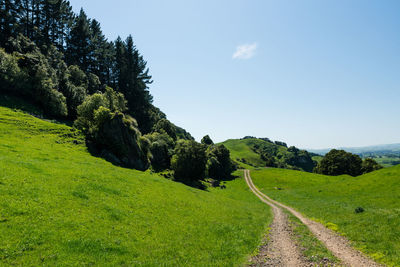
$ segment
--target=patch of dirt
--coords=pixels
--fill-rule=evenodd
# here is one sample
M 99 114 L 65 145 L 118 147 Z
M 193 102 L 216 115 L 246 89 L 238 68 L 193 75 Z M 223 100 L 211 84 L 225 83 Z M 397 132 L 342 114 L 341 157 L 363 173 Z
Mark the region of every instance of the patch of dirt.
M 273 208 L 275 218 L 272 227 L 282 229 L 287 222 L 282 219 L 276 219 L 279 215 L 276 210 L 280 210 L 279 207 L 287 210 L 299 219 L 303 224 L 307 226 L 314 235 L 318 239 L 346 266 L 353 266 L 357 267 L 361 266 L 376 267 L 381 266 L 358 251 L 352 248 L 348 240 L 322 225 L 305 217 L 301 214 L 292 208 L 282 204 L 270 198 L 255 187 L 251 179 L 249 170 L 245 170 L 244 173 L 245 179 L 248 185 L 253 192 L 255 194 L 265 203 L 269 205 Z M 281 256 L 285 257 L 294 258 L 292 257 L 298 258 L 297 254 L 290 254 L 291 248 L 281 248 L 280 246 L 291 246 L 285 242 L 281 243 L 279 242 L 275 244 L 271 241 L 271 247 L 275 250 L 280 250 L 282 249 Z M 257 266 L 310 266 L 308 265 L 299 265 L 295 263 L 294 265 L 287 265 L 292 263 L 291 259 L 287 260 L 283 260 L 272 265 L 254 265 Z M 271 240 L 273 240 L 273 233 L 278 230 L 271 229 Z M 275 221 L 282 226 L 274 225 Z M 278 239 L 283 238 L 280 234 Z M 301 261 L 300 264 L 304 264 Z

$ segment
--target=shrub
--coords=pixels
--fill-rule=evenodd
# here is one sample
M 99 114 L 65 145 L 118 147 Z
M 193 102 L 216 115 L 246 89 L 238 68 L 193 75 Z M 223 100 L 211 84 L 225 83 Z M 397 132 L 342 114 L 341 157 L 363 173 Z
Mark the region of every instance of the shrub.
M 363 174 L 371 172 L 377 170 L 384 168 L 373 159 L 370 158 L 366 158 L 362 163 L 361 171 Z
M 364 208 L 360 207 L 358 207 L 355 209 L 355 213 L 361 213 L 365 211 Z
M 331 175 L 335 176 L 338 175 L 347 174 L 353 176 L 357 176 L 362 174 L 361 168 L 362 164 L 362 161 L 360 157 L 351 153 L 349 153 L 343 150 L 338 150 L 334 149 L 327 153 L 324 157 L 320 162 L 315 169 L 315 172 L 327 175 Z
M 209 146 L 207 150 L 207 159 L 208 157 L 206 168 L 207 166 L 207 171 L 208 177 L 213 178 L 218 180 L 223 179 L 230 178 L 231 174 L 235 169 L 235 165 L 232 162 L 230 158 L 230 152 L 224 145 L 220 144 L 220 145 Z
M 214 144 L 212 140 L 209 135 L 204 136 L 201 140 L 201 143 L 207 145 L 212 145 Z
M 176 145 L 174 150 L 174 154 L 171 160 L 171 167 L 174 171 L 174 175 L 176 179 L 190 184 L 203 178 L 205 174 L 207 158 L 206 155 L 206 147 L 203 145 L 192 140 L 179 140 Z

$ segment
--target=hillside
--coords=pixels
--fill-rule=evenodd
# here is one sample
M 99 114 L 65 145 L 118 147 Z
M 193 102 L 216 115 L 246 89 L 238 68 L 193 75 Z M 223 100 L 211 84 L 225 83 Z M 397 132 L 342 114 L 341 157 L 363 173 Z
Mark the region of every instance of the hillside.
M 343 234 L 352 241 L 355 247 L 360 249 L 375 259 L 391 266 L 400 266 L 400 245 L 399 241 L 400 231 L 400 166 L 383 169 L 357 177 L 343 176 L 327 176 L 295 171 L 279 169 L 252 170 L 251 174 L 255 185 L 262 191 L 274 199 L 293 207 L 307 216 L 323 223 L 330 228 Z
M 83 136 L 68 126 L 38 119 L 20 111 L 0 106 L 0 237 L 0 260 L 4 265 L 47 266 L 95 265 L 99 266 L 132 265 L 154 266 L 159 265 L 184 266 L 208 265 L 229 266 L 242 264 L 258 245 L 271 219 L 270 210 L 248 191 L 243 178 L 225 182 L 226 189 L 212 188 L 207 191 L 198 190 L 166 179 L 154 174 L 118 167 L 102 159 L 91 156 L 87 151 Z
M 372 158 L 380 164 L 385 167 L 389 167 L 394 166 L 400 164 L 400 144 L 383 144 L 385 145 L 380 145 L 361 147 L 348 147 L 338 148 L 348 152 L 359 155 L 363 158 Z M 322 155 L 324 155 L 332 149 L 318 149 L 314 150 L 310 148 L 308 151 Z M 319 158 L 315 158 L 315 160 L 319 161 Z
M 232 159 L 241 166 L 245 168 L 252 167 L 274 167 L 301 170 L 311 172 L 316 164 L 312 158 L 313 155 L 304 150 L 300 150 L 293 146 L 289 147 L 284 143 L 279 141 L 273 142 L 266 138 L 262 138 L 248 137 L 250 138 L 236 139 L 231 139 L 221 143 L 226 146 L 230 151 Z

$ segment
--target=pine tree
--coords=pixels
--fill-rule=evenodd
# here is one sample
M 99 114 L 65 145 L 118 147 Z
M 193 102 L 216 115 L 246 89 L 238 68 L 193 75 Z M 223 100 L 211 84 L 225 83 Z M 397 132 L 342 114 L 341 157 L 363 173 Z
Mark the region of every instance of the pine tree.
M 1 0 L 0 1 L 0 45 L 1 47 L 5 47 L 7 40 L 11 37 L 15 37 L 18 27 L 17 21 L 18 15 L 18 10 L 20 6 L 20 5 L 19 1 Z
M 80 13 L 75 19 L 70 32 L 67 42 L 66 60 L 69 65 L 77 65 L 85 72 L 87 72 L 90 64 L 90 28 L 90 22 L 82 8 Z

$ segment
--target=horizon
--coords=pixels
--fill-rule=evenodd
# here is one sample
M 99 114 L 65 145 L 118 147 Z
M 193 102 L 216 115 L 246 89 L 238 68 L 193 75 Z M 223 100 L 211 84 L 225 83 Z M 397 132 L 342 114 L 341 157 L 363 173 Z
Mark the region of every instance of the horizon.
M 103 7 L 110 5 L 108 1 L 93 1 L 71 0 L 75 13 L 82 7 L 90 18 L 98 20 L 107 38 L 114 41 L 119 34 L 124 39 L 131 33 L 139 50 L 147 61 L 154 81 L 149 90 L 154 97 L 154 104 L 164 112 L 172 122 L 188 131 L 199 141 L 207 133 L 216 142 L 248 135 L 266 137 L 307 149 L 323 149 L 329 147 L 360 147 L 378 144 L 400 143 L 398 135 L 400 128 L 396 114 L 400 114 L 400 108 L 397 103 L 400 80 L 400 37 L 397 33 L 400 25 L 398 14 L 400 2 L 388 1 L 383 5 L 377 1 L 350 1 L 320 2 L 312 0 L 295 3 L 287 1 L 220 1 L 216 3 L 209 1 L 196 2 L 192 1 L 114 1 L 112 10 Z

